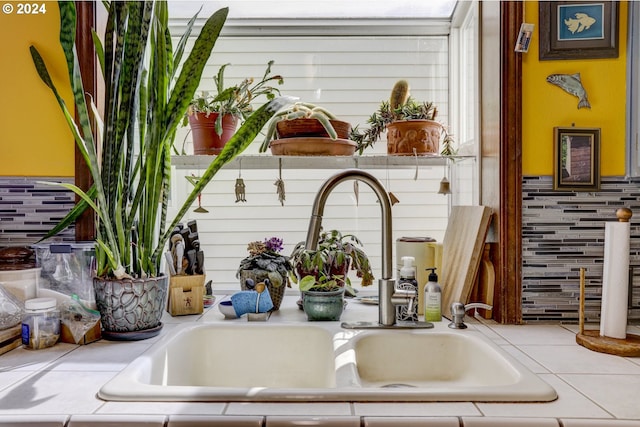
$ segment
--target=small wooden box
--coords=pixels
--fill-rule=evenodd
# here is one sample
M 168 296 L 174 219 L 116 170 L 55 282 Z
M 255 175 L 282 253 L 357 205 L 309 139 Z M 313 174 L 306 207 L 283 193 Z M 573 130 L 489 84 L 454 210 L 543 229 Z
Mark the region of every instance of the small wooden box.
M 21 336 L 21 325 L 18 325 L 4 330 L 0 330 L 0 355 L 5 353 L 9 351 L 22 345 Z
M 205 279 L 205 275 L 178 275 L 171 276 L 167 311 L 173 316 L 196 314 L 202 314 L 204 309 Z

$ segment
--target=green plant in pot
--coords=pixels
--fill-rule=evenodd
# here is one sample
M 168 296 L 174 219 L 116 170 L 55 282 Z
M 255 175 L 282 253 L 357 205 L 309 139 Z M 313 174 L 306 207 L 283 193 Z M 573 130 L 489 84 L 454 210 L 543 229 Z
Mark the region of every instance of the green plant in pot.
M 281 93 L 278 88 L 271 83 L 275 82 L 279 86 L 285 81 L 281 75 L 272 75 L 271 69 L 275 61 L 269 61 L 261 80 L 254 83 L 254 78 L 245 78 L 241 83 L 225 88 L 225 68 L 231 64 L 223 64 L 213 78 L 217 94 L 213 95 L 206 91 L 201 92 L 199 96 L 193 98 L 183 121 L 183 125 L 189 124 L 193 138 L 194 154 L 217 155 L 236 130 L 238 122 L 245 121 L 254 110 L 251 103 L 264 96 L 267 101 L 273 99 Z
M 298 303 L 303 309 L 305 295 L 307 291 L 330 293 L 326 291 L 342 290 L 341 295 L 346 291 L 351 295 L 356 295 L 351 285 L 351 281 L 348 275 L 349 271 L 355 271 L 363 287 L 370 286 L 373 282 L 374 277 L 368 257 L 365 252 L 361 241 L 353 234 L 343 234 L 337 230 L 330 230 L 320 234 L 317 250 L 307 250 L 304 242 L 299 242 L 294 248 L 290 256 L 290 260 L 293 267 L 292 280 L 299 284 L 302 294 L 302 300 Z
M 410 96 L 408 81 L 399 79 L 394 86 L 388 101 L 382 101 L 377 111 L 370 116 L 367 121 L 369 128 L 361 131 L 357 126 L 352 130 L 350 137 L 357 143 L 357 149 L 360 154 L 367 148 L 372 146 L 378 141 L 385 130 L 387 131 L 387 153 L 397 155 L 440 155 L 440 143 L 444 134 L 443 146 L 447 151 L 446 155 L 452 155 L 452 139 L 443 125 L 436 121 L 437 113 L 437 107 L 431 102 L 419 102 Z
M 264 140 L 260 148 L 260 152 L 264 152 L 270 148 L 273 155 L 351 155 L 355 152 L 356 144 L 348 140 L 351 132 L 351 127 L 350 123 L 340 120 L 332 113 L 325 108 L 306 102 L 297 102 L 276 113 L 269 123 Z
M 344 301 L 345 287 L 340 284 L 345 282 L 344 276 L 337 275 L 331 276 L 327 276 L 321 271 L 318 276 L 308 275 L 300 279 L 299 284 L 300 290 L 302 294 L 301 301 L 301 306 L 310 321 L 335 321 L 339 320 L 344 308 Z
M 220 9 L 206 20 L 189 56 L 183 61 L 182 52 L 196 17 L 191 19 L 174 52 L 168 30 L 167 2 L 113 1 L 106 4 L 108 16 L 103 42 L 94 36 L 105 84 L 104 115 L 99 118 L 97 106 L 87 104 L 75 48 L 76 16 L 74 2 L 60 2 L 60 42 L 67 61 L 70 82 L 76 108 L 77 124 L 52 81 L 45 60 L 34 45 L 30 49 L 37 73 L 55 96 L 93 179 L 93 186 L 86 192 L 72 184 L 50 183 L 68 188 L 80 197 L 80 201 L 43 240 L 56 234 L 74 222 L 88 206 L 96 213 L 96 275 L 94 279 L 94 291 L 105 337 L 115 339 L 141 339 L 156 335 L 162 327 L 160 319 L 166 305 L 168 277 L 161 272 L 161 260 L 171 233 L 204 188 L 221 168 L 249 145 L 275 112 L 288 103 L 288 99 L 278 98 L 268 102 L 252 114 L 202 175 L 172 220 L 167 217 L 171 159 L 170 153 L 176 129 L 184 116 L 197 87 L 204 67 L 227 17 L 228 9 Z
M 261 241 L 250 242 L 247 248 L 249 256 L 240 261 L 236 276 L 240 280 L 241 290 L 253 289 L 255 285 L 261 282 L 265 283 L 274 305 L 274 310 L 278 310 L 281 304 L 286 288 L 291 286 L 289 282 L 289 277 L 292 267 L 288 258 L 280 253 L 283 249 L 283 240 L 276 237 L 272 237 L 261 242 Z

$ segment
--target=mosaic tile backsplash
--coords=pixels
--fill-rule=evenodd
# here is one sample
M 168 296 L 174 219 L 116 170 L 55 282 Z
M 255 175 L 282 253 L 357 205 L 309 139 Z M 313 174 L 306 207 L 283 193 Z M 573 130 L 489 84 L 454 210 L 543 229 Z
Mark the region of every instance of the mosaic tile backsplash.
M 70 191 L 60 187 L 39 183 L 37 181 L 49 181 L 73 183 L 73 178 L 23 177 L 0 177 L 0 247 L 34 244 L 42 237 L 73 207 L 75 195 Z M 60 234 L 56 239 L 62 241 L 74 241 L 74 231 L 72 227 Z
M 579 303 L 579 272 L 581 267 L 585 268 L 585 318 L 587 322 L 599 322 L 601 303 L 604 248 L 604 230 L 606 222 L 616 221 L 616 210 L 625 206 L 634 212 L 631 222 L 630 262 L 632 274 L 628 318 L 630 323 L 637 323 L 640 318 L 640 182 L 620 177 L 602 177 L 600 192 L 586 192 L 552 191 L 552 176 L 536 176 L 523 178 L 522 282 L 523 290 L 523 321 L 528 322 L 555 321 L 565 323 L 577 323 Z
M 593 193 L 552 191 L 552 178 L 548 176 L 523 178 L 523 224 L 522 249 L 523 320 L 528 323 L 545 322 L 577 323 L 579 299 L 579 268 L 586 268 L 586 292 L 585 315 L 587 322 L 599 322 L 600 313 L 605 221 L 615 221 L 615 210 L 626 206 L 636 213 L 631 220 L 631 250 L 632 286 L 629 305 L 629 322 L 638 324 L 640 320 L 640 182 L 620 177 L 603 177 L 600 191 Z M 71 209 L 74 199 L 73 193 L 64 189 L 41 184 L 36 181 L 73 181 L 57 178 L 1 177 L 0 182 L 0 247 L 33 244 L 41 237 Z M 59 240 L 74 241 L 74 231 L 70 228 L 59 236 Z

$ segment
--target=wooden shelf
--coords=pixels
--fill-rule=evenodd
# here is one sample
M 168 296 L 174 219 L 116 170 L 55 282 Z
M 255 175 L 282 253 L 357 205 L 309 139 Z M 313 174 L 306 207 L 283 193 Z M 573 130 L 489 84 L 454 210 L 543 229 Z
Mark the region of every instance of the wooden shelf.
M 281 167 L 285 169 L 341 169 L 346 168 L 385 169 L 413 168 L 417 165 L 422 166 L 444 166 L 449 159 L 441 156 L 396 156 L 380 155 L 358 156 L 275 156 L 267 154 L 263 155 L 251 155 L 239 156 L 224 167 L 234 169 L 277 169 Z M 172 165 L 179 169 L 206 169 L 216 156 L 198 155 L 188 155 L 186 156 L 172 156 Z M 454 156 L 452 160 L 474 160 L 474 156 Z

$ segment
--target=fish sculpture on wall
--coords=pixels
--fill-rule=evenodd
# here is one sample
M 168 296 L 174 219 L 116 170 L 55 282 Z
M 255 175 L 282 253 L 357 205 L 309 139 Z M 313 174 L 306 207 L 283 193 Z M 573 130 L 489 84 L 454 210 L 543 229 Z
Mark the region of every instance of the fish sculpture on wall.
M 555 74 L 549 75 L 546 79 L 546 81 L 561 88 L 568 93 L 579 98 L 578 109 L 583 108 L 591 108 L 586 91 L 581 82 L 580 73 L 573 74 Z

